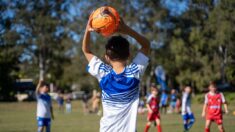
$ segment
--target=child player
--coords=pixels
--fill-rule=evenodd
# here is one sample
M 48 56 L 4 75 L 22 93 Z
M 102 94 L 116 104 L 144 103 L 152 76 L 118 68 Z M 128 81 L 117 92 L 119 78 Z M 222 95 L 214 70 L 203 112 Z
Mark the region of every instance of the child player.
M 43 132 L 44 128 L 46 132 L 50 132 L 51 117 L 53 120 L 54 118 L 52 107 L 51 98 L 49 94 L 48 95 L 49 89 L 49 85 L 42 81 L 39 81 L 39 82 L 36 89 L 37 106 L 37 116 L 38 128 L 38 132 Z
M 176 89 L 171 89 L 170 102 L 170 113 L 175 112 L 176 112 L 177 96 L 177 93 Z
M 222 112 L 222 104 L 224 104 L 225 112 L 226 113 L 228 113 L 228 110 L 226 102 L 224 97 L 223 94 L 217 91 L 217 87 L 215 83 L 213 81 L 209 86 L 209 91 L 205 96 L 205 103 L 203 108 L 202 115 L 203 117 L 206 116 L 205 132 L 210 132 L 210 126 L 213 121 L 217 123 L 218 127 L 220 132 L 224 132 L 225 131 L 223 127 Z
M 168 98 L 168 96 L 166 90 L 162 90 L 160 101 L 160 109 L 161 113 L 162 113 L 166 114 L 167 110 Z
M 100 125 L 100 132 L 136 132 L 136 127 L 137 109 L 139 101 L 139 89 L 140 79 L 144 72 L 148 64 L 149 60 L 147 56 L 149 52 L 150 42 L 146 38 L 135 31 L 128 26 L 121 20 L 119 27 L 119 32 L 128 35 L 136 40 L 141 46 L 140 50 L 131 63 L 128 66 L 127 61 L 130 55 L 129 47 L 129 43 L 126 39 L 121 36 L 111 36 L 105 46 L 106 51 L 105 56 L 105 62 L 104 62 L 93 54 L 90 49 L 90 32 L 94 30 L 90 26 L 90 21 L 89 19 L 86 29 L 83 41 L 82 49 L 85 56 L 89 63 L 88 66 L 88 71 L 90 74 L 98 79 L 102 92 L 103 117 L 101 118 Z
M 144 132 L 148 132 L 149 127 L 150 129 L 151 123 L 152 122 L 156 122 L 157 126 L 157 128 L 158 132 L 162 132 L 161 127 L 160 120 L 159 105 L 159 101 L 158 92 L 159 92 L 157 88 L 157 87 L 152 85 L 151 88 L 151 95 L 148 97 L 147 102 L 147 106 L 146 104 L 148 111 L 148 115 L 147 119 L 148 121 L 145 127 L 145 128 Z
M 186 86 L 184 89 L 182 99 L 182 115 L 184 126 L 184 131 L 186 132 L 191 128 L 195 121 L 194 115 L 191 110 L 191 88 L 190 86 Z

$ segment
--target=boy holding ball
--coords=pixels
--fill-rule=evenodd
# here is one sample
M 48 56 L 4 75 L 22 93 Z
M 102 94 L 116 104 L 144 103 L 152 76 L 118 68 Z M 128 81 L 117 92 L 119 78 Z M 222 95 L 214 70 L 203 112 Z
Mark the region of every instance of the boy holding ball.
M 49 89 L 49 85 L 43 81 L 39 81 L 39 82 L 36 89 L 35 94 L 36 92 L 37 104 L 37 116 L 38 128 L 38 132 L 43 132 L 44 128 L 46 132 L 50 132 L 51 118 L 54 119 L 54 115 L 53 114 L 51 98 L 49 94 L 48 95 Z
M 147 56 L 149 52 L 150 42 L 143 36 L 139 34 L 132 29 L 128 26 L 121 20 L 119 27 L 119 32 L 130 36 L 136 40 L 142 47 L 133 60 L 131 64 L 127 64 L 128 59 L 130 55 L 129 47 L 129 43 L 126 39 L 121 36 L 114 36 L 109 39 L 105 46 L 106 50 L 105 57 L 106 63 L 94 55 L 90 49 L 90 32 L 95 30 L 90 27 L 91 20 L 89 19 L 86 29 L 83 41 L 82 49 L 85 56 L 89 63 L 88 66 L 88 71 L 90 74 L 98 79 L 102 92 L 103 117 L 101 118 L 100 125 L 100 132 L 136 132 L 136 127 L 137 109 L 139 101 L 139 89 L 140 79 L 144 72 L 148 64 L 149 60 Z

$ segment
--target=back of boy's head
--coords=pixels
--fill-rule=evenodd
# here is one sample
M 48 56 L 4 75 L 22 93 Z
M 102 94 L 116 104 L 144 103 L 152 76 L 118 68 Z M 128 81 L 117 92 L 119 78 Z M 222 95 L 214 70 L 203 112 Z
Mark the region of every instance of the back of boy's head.
M 107 43 L 105 47 L 106 49 L 106 54 L 109 58 L 110 60 L 115 61 L 126 61 L 128 58 L 130 54 L 129 51 L 129 42 L 124 37 L 120 36 L 114 36 L 110 38 Z
M 156 85 L 155 84 L 151 84 L 151 91 L 158 91 L 158 89 Z
M 49 88 L 49 84 L 47 82 L 43 81 L 42 81 L 40 85 L 40 89 L 41 88 L 45 86 L 48 88 Z
M 209 85 L 210 88 L 210 86 L 213 87 L 217 88 L 217 86 L 215 82 L 216 81 L 211 81 Z

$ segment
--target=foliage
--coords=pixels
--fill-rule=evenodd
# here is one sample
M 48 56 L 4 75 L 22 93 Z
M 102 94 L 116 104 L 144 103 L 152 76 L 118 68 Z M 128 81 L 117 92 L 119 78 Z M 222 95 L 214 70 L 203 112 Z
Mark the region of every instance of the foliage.
M 0 62 L 1 66 L 0 95 L 5 95 L 10 96 L 13 90 L 11 85 L 16 78 L 33 78 L 36 82 L 40 75 L 39 71 L 43 71 L 43 75 L 47 81 L 49 81 L 60 87 L 74 87 L 78 89 L 88 85 L 92 88 L 98 88 L 97 80 L 87 74 L 86 69 L 87 62 L 82 53 L 81 48 L 83 34 L 87 20 L 91 11 L 103 5 L 110 5 L 117 9 L 128 25 L 146 36 L 151 42 L 152 50 L 150 56 L 151 60 L 150 65 L 145 74 L 143 84 L 148 83 L 152 75 L 154 68 L 158 65 L 162 65 L 167 73 L 168 83 L 170 87 L 178 87 L 186 84 L 190 84 L 201 92 L 207 85 L 210 80 L 216 80 L 227 81 L 234 85 L 235 75 L 235 47 L 234 43 L 235 35 L 235 2 L 227 0 L 222 1 L 206 0 L 194 0 L 190 2 L 187 0 L 180 1 L 166 0 L 168 1 L 161 0 L 157 1 L 151 0 L 120 1 L 72 0 L 53 0 L 49 1 L 43 0 L 34 1 L 26 0 L 17 0 L 13 1 L 0 1 Z M 96 33 L 92 33 L 92 50 L 97 56 L 102 57 L 104 53 L 104 45 L 108 38 L 104 38 Z M 132 56 L 134 56 L 138 44 L 132 39 L 127 37 L 132 44 Z

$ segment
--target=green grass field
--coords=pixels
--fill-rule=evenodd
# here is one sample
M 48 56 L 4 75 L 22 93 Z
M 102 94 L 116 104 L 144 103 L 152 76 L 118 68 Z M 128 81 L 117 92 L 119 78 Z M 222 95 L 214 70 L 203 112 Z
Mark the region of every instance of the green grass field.
M 36 102 L 25 102 L 21 103 L 0 103 L 0 132 L 36 132 L 37 127 L 36 124 L 36 119 L 35 115 L 36 107 Z M 54 104 L 55 114 L 55 119 L 52 123 L 52 132 L 99 132 L 99 124 L 100 116 L 94 115 L 96 114 L 84 115 L 82 112 L 82 106 L 80 101 L 73 101 L 73 110 L 71 114 L 66 114 L 62 113 L 57 110 L 57 106 L 58 105 Z M 169 114 L 167 115 L 161 115 L 163 131 L 166 132 L 183 132 L 182 121 L 181 116 L 177 114 Z M 200 116 L 202 105 L 193 105 L 193 110 L 195 114 L 196 118 L 196 122 L 190 132 L 203 132 L 204 128 L 204 120 Z M 224 125 L 227 132 L 235 132 L 235 116 L 231 114 L 234 109 L 235 111 L 235 105 L 230 104 L 229 108 L 230 114 L 224 116 Z M 137 128 L 137 132 L 142 132 L 144 128 L 146 119 L 146 114 L 144 115 L 138 115 Z M 217 128 L 214 123 L 212 126 L 211 132 L 218 132 Z M 157 130 L 153 127 L 151 127 L 150 132 L 154 132 Z

